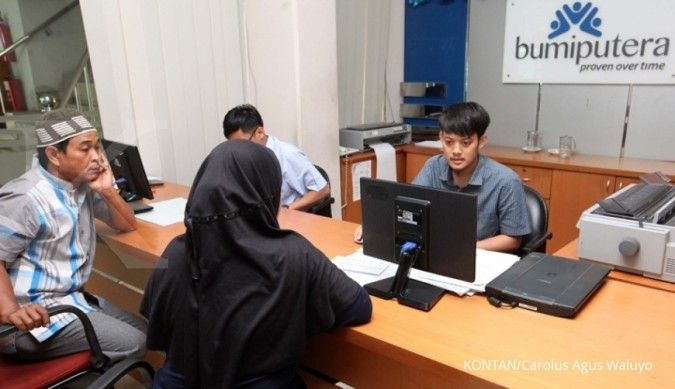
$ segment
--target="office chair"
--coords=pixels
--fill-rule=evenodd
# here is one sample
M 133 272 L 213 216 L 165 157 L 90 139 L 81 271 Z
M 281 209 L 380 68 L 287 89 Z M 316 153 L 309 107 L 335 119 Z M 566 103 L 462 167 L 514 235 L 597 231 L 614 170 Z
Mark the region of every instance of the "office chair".
M 331 206 L 336 200 L 329 194 L 325 198 L 308 208 L 306 212 L 328 217 L 332 217 Z M 317 165 L 314 165 L 315 167 L 324 178 L 330 187 L 330 183 L 328 174 L 326 173 L 324 169 Z
M 79 387 L 112 388 L 113 384 L 134 369 L 139 369 L 147 374 L 148 378 L 152 379 L 154 371 L 148 363 L 142 360 L 130 358 L 111 363 L 102 352 L 93 327 L 86 314 L 74 306 L 61 305 L 48 308 L 49 316 L 61 313 L 71 313 L 77 315 L 78 319 L 82 322 L 90 349 L 76 353 L 42 361 L 16 361 L 0 355 L 0 377 L 2 377 L 2 386 L 15 389 Z M 0 337 L 7 336 L 19 330 L 11 325 L 0 325 Z
M 531 233 L 522 237 L 521 245 L 516 254 L 522 257 L 532 252 L 546 252 L 546 241 L 552 237 L 552 233 L 548 231 L 548 208 L 544 199 L 537 191 L 527 186 L 524 186 L 526 203 L 529 213 L 532 229 Z

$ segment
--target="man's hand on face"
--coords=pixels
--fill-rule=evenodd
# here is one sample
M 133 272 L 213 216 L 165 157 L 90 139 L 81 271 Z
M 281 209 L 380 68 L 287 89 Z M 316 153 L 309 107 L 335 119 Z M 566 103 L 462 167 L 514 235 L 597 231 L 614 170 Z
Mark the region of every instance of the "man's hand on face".
M 89 185 L 92 190 L 99 193 L 107 189 L 113 188 L 114 184 L 114 177 L 111 170 L 110 166 L 105 155 L 105 152 L 101 149 L 99 149 L 99 174 L 95 178 L 90 181 Z

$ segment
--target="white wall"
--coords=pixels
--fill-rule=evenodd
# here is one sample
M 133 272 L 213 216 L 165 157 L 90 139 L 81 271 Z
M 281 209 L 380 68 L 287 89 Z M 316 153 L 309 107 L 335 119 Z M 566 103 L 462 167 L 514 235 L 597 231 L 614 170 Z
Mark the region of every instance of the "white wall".
M 359 118 L 364 122 L 398 120 L 398 86 L 403 74 L 403 2 L 369 1 L 366 12 L 358 1 L 310 0 L 148 0 L 140 2 L 132 0 L 103 1 L 81 0 L 82 11 L 96 84 L 105 136 L 114 140 L 138 145 L 148 174 L 161 176 L 166 180 L 189 185 L 204 156 L 222 139 L 222 118 L 228 109 L 245 102 L 256 105 L 261 112 L 268 132 L 303 149 L 315 163 L 325 168 L 331 178 L 333 196 L 339 199 L 338 106 L 346 112 L 344 117 Z M 338 101 L 338 78 L 353 77 L 351 72 L 338 71 L 338 57 L 343 55 L 362 56 L 359 60 L 368 62 L 360 71 L 365 75 L 366 87 L 358 80 L 347 88 L 359 87 L 359 105 L 342 106 L 343 100 Z M 348 16 L 367 12 L 367 17 L 358 21 L 360 29 L 370 22 L 371 35 L 353 36 L 360 48 L 358 53 L 337 47 L 338 35 L 357 27 L 352 18 L 337 18 L 336 9 L 350 8 Z M 340 215 L 337 203 L 333 215 Z M 376 53 L 366 58 L 363 53 Z
M 82 0 L 81 5 L 105 136 L 110 139 L 138 145 L 148 174 L 162 176 L 165 180 L 190 185 L 195 173 L 206 154 L 222 140 L 222 118 L 228 107 L 241 103 L 243 99 L 237 8 L 235 2 L 223 0 L 148 0 L 144 1 L 126 0 L 110 1 Z
M 100 105 L 104 132 L 107 138 L 138 145 L 148 172 L 188 186 L 204 156 L 222 139 L 222 118 L 228 109 L 245 102 L 255 104 L 262 114 L 267 131 L 302 148 L 314 162 L 325 167 L 332 179 L 334 197 L 339 193 L 336 34 L 334 1 L 292 0 L 205 1 L 155 0 L 139 2 L 130 0 L 106 1 L 84 0 L 81 4 Z
M 324 167 L 331 178 L 333 196 L 339 195 L 337 72 L 335 5 L 333 1 L 299 0 L 254 0 L 246 1 L 241 13 L 242 48 L 244 68 L 245 100 L 257 106 L 263 118 L 267 132 L 299 146 L 314 163 Z M 339 214 L 336 207 L 334 214 Z
M 399 85 L 403 78 L 404 20 L 404 1 L 374 0 L 370 1 L 352 0 L 340 0 L 336 2 L 338 33 L 337 37 L 338 53 L 340 127 L 367 123 L 389 121 L 400 121 L 399 112 L 400 104 Z

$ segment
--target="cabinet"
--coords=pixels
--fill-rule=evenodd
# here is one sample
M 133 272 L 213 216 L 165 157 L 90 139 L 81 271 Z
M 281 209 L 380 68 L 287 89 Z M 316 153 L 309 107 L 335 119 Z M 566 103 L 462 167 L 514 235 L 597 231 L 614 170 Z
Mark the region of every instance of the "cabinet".
M 428 158 L 436 154 L 440 153 L 440 151 L 436 151 L 435 153 L 426 153 L 422 154 L 418 153 L 406 153 L 405 157 L 406 161 L 406 171 L 405 182 L 411 183 L 416 176 L 423 167 Z
M 622 189 L 626 186 L 633 183 L 639 183 L 641 179 L 630 177 L 616 177 L 615 185 L 614 187 L 614 191 L 618 191 Z
M 629 159 L 575 154 L 572 158 L 564 159 L 545 153 L 526 153 L 517 148 L 486 146 L 481 152 L 514 170 L 526 185 L 538 191 L 549 205 L 549 230 L 554 234 L 547 246 L 547 252 L 552 253 L 579 236 L 576 225 L 582 212 L 601 199 L 631 183 L 638 182 L 641 175 L 656 171 L 660 171 L 675 181 L 675 162 Z M 403 182 L 411 182 L 429 157 L 440 153 L 439 149 L 407 145 L 398 150 L 402 155 L 397 155 L 397 165 L 402 161 L 405 165 L 403 169 L 399 168 L 398 181 Z M 354 204 L 358 209 L 358 215 L 349 211 L 343 199 L 343 219 L 360 222 L 360 202 Z
M 613 192 L 616 178 L 614 176 L 557 170 L 553 170 L 549 214 L 549 230 L 553 232 L 553 236 L 547 245 L 547 251 L 555 252 L 569 242 L 579 236 L 576 226 L 581 213 L 597 201 L 606 197 Z
M 354 164 L 366 161 L 371 163 L 371 177 L 376 177 L 377 173 L 375 152 L 371 151 L 359 153 L 341 157 L 340 167 L 342 218 L 344 220 L 356 223 L 361 223 L 361 200 L 354 200 L 354 189 L 352 171 Z M 396 156 L 396 160 L 397 182 L 403 182 L 406 178 L 406 157 L 400 147 L 397 147 Z
M 534 189 L 541 194 L 544 199 L 550 199 L 551 188 L 552 170 L 527 166 L 508 164 L 504 164 L 508 167 L 515 171 L 521 179 L 524 185 L 526 185 Z

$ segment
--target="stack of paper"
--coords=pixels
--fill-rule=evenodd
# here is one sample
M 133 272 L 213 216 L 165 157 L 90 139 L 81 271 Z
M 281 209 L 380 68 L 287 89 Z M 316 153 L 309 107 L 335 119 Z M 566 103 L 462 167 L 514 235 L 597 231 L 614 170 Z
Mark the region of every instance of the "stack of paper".
M 435 148 L 440 149 L 441 147 L 441 142 L 438 140 L 433 141 L 427 140 L 428 141 L 424 141 L 416 142 L 415 145 L 421 147 Z
M 139 219 L 162 226 L 166 226 L 183 221 L 187 199 L 179 197 L 173 199 L 151 203 L 150 204 L 153 208 L 153 210 L 143 213 L 135 215 L 137 219 Z
M 476 292 L 485 292 L 485 286 L 491 281 L 510 267 L 520 258 L 515 255 L 477 249 L 476 256 L 476 280 L 472 283 L 412 268 L 410 278 L 423 282 L 434 285 L 462 296 L 467 295 L 472 295 Z M 351 278 L 363 286 L 368 283 L 394 276 L 397 268 L 397 264 L 369 256 L 364 255 L 360 249 L 347 256 L 334 257 L 333 262 Z

